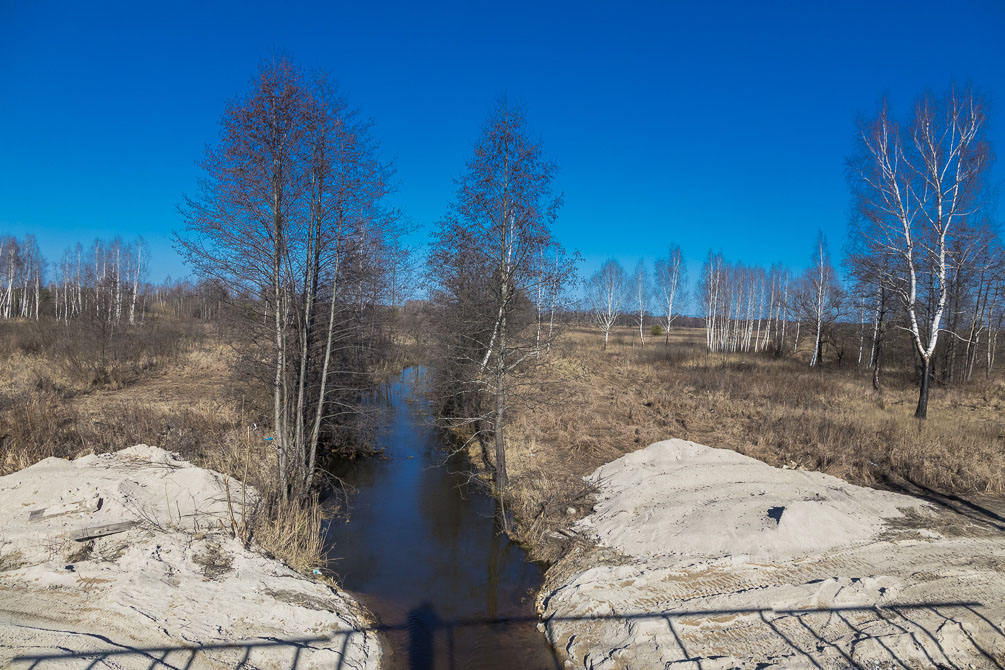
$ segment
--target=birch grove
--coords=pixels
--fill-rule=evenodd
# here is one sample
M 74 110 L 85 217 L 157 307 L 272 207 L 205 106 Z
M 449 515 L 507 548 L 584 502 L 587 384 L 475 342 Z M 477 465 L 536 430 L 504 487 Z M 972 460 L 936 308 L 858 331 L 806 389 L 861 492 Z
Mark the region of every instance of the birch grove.
M 109 241 L 95 239 L 87 249 L 78 244 L 66 250 L 61 261 L 55 269 L 51 287 L 53 307 L 56 318 L 68 323 L 71 319 L 83 317 L 96 318 L 105 322 L 113 329 L 142 322 L 147 305 L 148 297 L 143 290 L 147 273 L 149 251 L 145 251 L 142 237 L 126 245 L 119 237 Z
M 757 352 L 780 348 L 785 336 L 785 323 L 789 318 L 788 293 L 788 274 L 780 267 L 774 267 L 767 272 L 762 268 L 745 266 L 741 263 L 728 263 L 721 254 L 710 253 L 702 269 L 698 291 L 700 306 L 704 312 L 706 348 L 712 352 Z
M 12 236 L 0 236 L 0 318 L 28 318 L 37 320 L 45 313 L 66 324 L 75 319 L 101 319 L 114 329 L 137 323 L 137 307 L 142 312 L 145 302 L 146 257 L 141 255 L 142 237 L 127 245 L 119 237 L 110 241 L 96 240 L 86 249 L 79 244 L 67 250 L 59 263 L 50 266 L 42 255 L 34 235 L 28 235 L 20 240 Z
M 15 318 L 39 318 L 43 277 L 45 270 L 45 262 L 39 250 L 36 240 L 33 235 L 26 235 L 23 239 L 19 240 L 12 236 L 0 236 L 0 313 L 0 317 L 8 319 Z

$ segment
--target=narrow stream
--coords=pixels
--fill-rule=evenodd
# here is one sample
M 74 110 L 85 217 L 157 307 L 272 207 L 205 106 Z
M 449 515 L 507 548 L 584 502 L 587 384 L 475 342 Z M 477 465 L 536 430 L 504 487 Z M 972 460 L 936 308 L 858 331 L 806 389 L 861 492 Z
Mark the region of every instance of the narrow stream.
M 350 521 L 332 520 L 325 523 L 326 540 L 332 561 L 329 566 L 341 577 L 344 586 L 378 616 L 384 657 L 382 667 L 388 670 L 479 670 L 553 670 L 561 666 L 538 628 L 533 598 L 542 581 L 541 567 L 528 561 L 523 550 L 496 531 L 493 500 L 476 486 L 467 484 L 465 461 L 458 456 L 443 464 L 445 452 L 436 431 L 430 424 L 429 408 L 421 393 L 422 371 L 413 367 L 391 384 L 386 399 L 388 410 L 379 440 L 388 459 L 359 460 L 336 473 L 358 490 L 350 498 Z

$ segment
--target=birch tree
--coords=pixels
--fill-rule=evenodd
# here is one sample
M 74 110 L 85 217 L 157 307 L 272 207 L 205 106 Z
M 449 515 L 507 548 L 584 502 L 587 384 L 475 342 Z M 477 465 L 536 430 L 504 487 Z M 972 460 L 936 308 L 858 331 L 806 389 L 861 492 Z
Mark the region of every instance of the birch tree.
M 616 324 L 617 320 L 620 315 L 628 284 L 628 280 L 625 271 L 618 261 L 612 258 L 606 261 L 597 272 L 593 274 L 587 284 L 587 291 L 593 320 L 601 330 L 604 336 L 604 351 L 607 347 L 610 332 Z
M 665 333 L 667 347 L 669 343 L 669 332 L 676 315 L 673 309 L 682 291 L 686 273 L 686 269 L 679 246 L 671 245 L 666 257 L 657 259 L 655 266 L 655 282 L 658 294 L 662 297 L 663 317 L 662 325 Z
M 920 362 L 919 395 L 915 416 L 921 420 L 927 417 L 931 364 L 943 327 L 952 262 L 951 245 L 962 221 L 976 213 L 980 206 L 980 185 L 990 160 L 990 150 L 985 135 L 985 101 L 971 90 L 952 88 L 939 98 L 925 94 L 915 104 L 911 123 L 903 130 L 893 118 L 885 101 L 874 118 L 860 122 L 856 152 L 851 161 L 852 188 L 858 205 L 857 231 L 873 254 L 889 254 L 895 263 L 889 289 L 898 297 L 907 316 L 907 329 Z
M 644 348 L 645 343 L 644 334 L 644 323 L 646 314 L 648 310 L 652 289 L 644 261 L 640 260 L 637 264 L 632 279 L 632 289 L 635 305 L 636 320 L 638 325 L 640 340 L 640 346 Z
M 142 237 L 137 239 L 135 246 L 135 254 L 130 254 L 130 278 L 132 283 L 130 299 L 129 318 L 129 324 L 136 324 L 136 309 L 137 299 L 139 292 L 140 283 L 146 272 L 147 266 L 147 256 L 148 252 L 144 250 L 144 243 Z
M 810 315 L 815 323 L 815 344 L 809 363 L 809 367 L 815 367 L 820 357 L 822 341 L 822 332 L 828 305 L 833 298 L 832 288 L 834 283 L 834 272 L 829 260 L 829 255 L 826 248 L 826 241 L 822 232 L 819 232 L 813 256 L 814 266 L 809 275 L 809 284 L 812 291 Z
M 552 273 L 542 258 L 563 256 L 554 249 L 550 229 L 562 200 L 552 191 L 556 166 L 545 157 L 542 146 L 529 135 L 523 110 L 503 98 L 496 104 L 475 145 L 473 154 L 457 184 L 457 193 L 447 215 L 439 222 L 429 262 L 429 273 L 443 316 L 445 362 L 439 371 L 441 395 L 449 399 L 440 402 L 441 417 L 447 426 L 482 440 L 485 451 L 489 435 L 494 447 L 492 469 L 496 495 L 503 505 L 509 480 L 506 463 L 505 431 L 508 407 L 517 399 L 518 381 L 539 360 L 545 337 L 531 327 L 535 318 L 534 301 L 539 289 L 558 292 L 557 285 L 570 275 L 568 267 L 560 266 Z

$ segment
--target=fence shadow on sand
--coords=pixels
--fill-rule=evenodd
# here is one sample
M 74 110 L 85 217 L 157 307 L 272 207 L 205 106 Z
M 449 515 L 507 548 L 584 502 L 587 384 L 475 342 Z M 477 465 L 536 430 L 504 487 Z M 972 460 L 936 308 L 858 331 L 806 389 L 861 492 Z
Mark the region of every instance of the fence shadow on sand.
M 869 668 L 882 661 L 892 667 L 912 668 L 911 662 L 898 656 L 882 635 L 872 636 L 861 623 L 857 627 L 850 617 L 869 612 L 911 638 L 933 667 L 959 667 L 939 641 L 939 629 L 947 625 L 959 626 L 962 636 L 969 641 L 984 667 L 1004 670 L 1005 631 L 979 611 L 978 602 L 936 602 L 788 610 L 762 608 L 628 613 L 620 615 L 569 617 L 552 617 L 543 621 L 550 637 L 552 624 L 565 621 L 644 620 L 665 621 L 681 653 L 673 667 L 701 669 L 715 658 L 692 656 L 679 633 L 678 619 L 740 615 L 755 615 L 770 632 L 808 668 L 836 667 L 863 667 L 835 638 L 827 639 L 813 623 L 823 617 L 835 617 L 844 623 L 855 642 L 852 648 L 872 639 L 885 653 L 886 659 L 870 658 Z M 59 668 L 144 668 L 148 670 L 194 670 L 202 666 L 201 659 L 219 668 L 221 655 L 232 651 L 233 668 L 251 670 L 261 667 L 255 661 L 256 653 L 268 652 L 275 667 L 277 652 L 282 658 L 278 667 L 301 670 L 306 652 L 323 649 L 336 652 L 338 659 L 332 670 L 349 670 L 345 655 L 354 636 L 369 633 L 408 635 L 408 659 L 397 659 L 393 666 L 417 670 L 460 669 L 470 667 L 454 652 L 454 634 L 460 629 L 478 627 L 492 633 L 508 627 L 533 625 L 542 621 L 532 616 L 442 620 L 427 602 L 409 612 L 408 621 L 398 624 L 379 624 L 363 630 L 336 631 L 328 635 L 288 639 L 262 638 L 251 641 L 190 646 L 135 647 L 117 643 L 101 635 L 87 634 L 91 643 L 104 644 L 108 647 L 83 651 L 67 650 L 42 654 L 24 654 L 14 658 L 14 667 L 29 670 L 45 670 Z M 997 650 L 981 644 L 960 620 L 961 615 L 991 631 Z M 551 664 L 545 668 L 528 668 L 524 670 L 561 670 L 564 666 L 551 643 Z M 806 634 L 799 643 L 778 624 L 784 621 L 791 632 L 793 619 Z M 942 623 L 936 626 L 921 624 L 919 614 L 932 614 Z M 832 650 L 826 665 L 821 665 L 820 652 Z

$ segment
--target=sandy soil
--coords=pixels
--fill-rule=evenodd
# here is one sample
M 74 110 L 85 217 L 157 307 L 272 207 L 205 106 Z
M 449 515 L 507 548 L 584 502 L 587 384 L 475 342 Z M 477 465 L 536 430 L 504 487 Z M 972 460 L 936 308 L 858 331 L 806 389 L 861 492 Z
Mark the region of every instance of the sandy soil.
M 551 641 L 567 654 L 569 667 L 600 668 L 879 668 L 1005 668 L 1005 534 L 994 524 L 983 524 L 912 497 L 859 487 L 820 473 L 775 468 L 732 451 L 672 440 L 655 444 L 600 467 L 588 479 L 599 491 L 593 513 L 577 524 L 575 547 L 550 571 L 538 601 Z
M 0 666 L 29 668 L 236 668 L 378 668 L 381 654 L 375 633 L 368 631 L 364 612 L 350 597 L 243 546 L 220 526 L 231 523 L 222 475 L 192 465 L 161 449 L 139 445 L 110 454 L 92 455 L 69 461 L 52 458 L 0 479 L 0 509 L 5 517 L 0 532 Z M 228 480 L 238 521 L 243 493 L 237 480 Z M 73 537 L 99 535 L 112 529 L 118 532 L 78 541 Z M 256 494 L 249 488 L 247 500 L 253 505 Z

